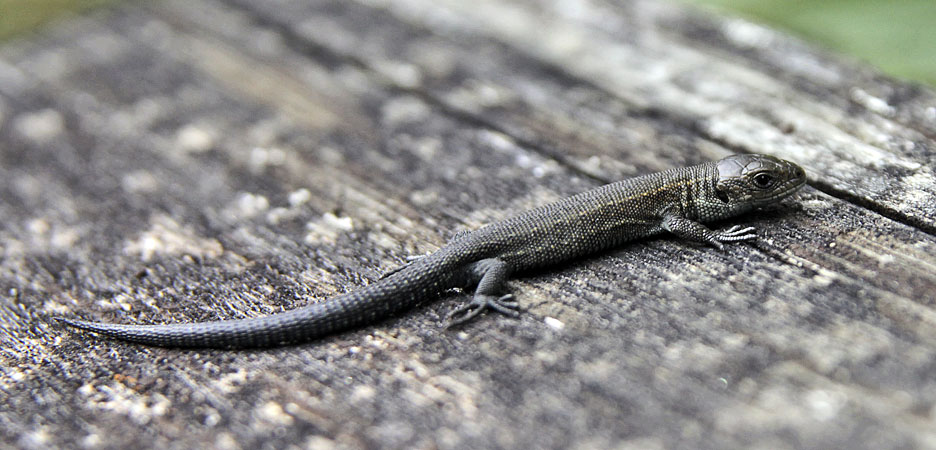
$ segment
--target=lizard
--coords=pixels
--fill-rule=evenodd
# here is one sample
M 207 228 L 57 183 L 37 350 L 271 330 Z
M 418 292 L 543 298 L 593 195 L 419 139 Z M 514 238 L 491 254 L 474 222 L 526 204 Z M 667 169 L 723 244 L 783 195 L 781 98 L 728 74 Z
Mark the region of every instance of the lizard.
M 475 289 L 471 299 L 445 316 L 450 326 L 472 319 L 486 309 L 518 317 L 519 305 L 512 294 L 505 292 L 505 284 L 512 274 L 553 265 L 638 239 L 668 232 L 684 239 L 722 248 L 727 243 L 756 239 L 755 228 L 736 225 L 718 232 L 701 224 L 729 218 L 784 199 L 806 183 L 805 171 L 794 163 L 767 155 L 739 154 L 693 166 L 675 168 L 607 184 L 472 230 L 458 233 L 447 244 L 433 253 L 417 258 L 363 288 L 323 301 L 264 317 L 166 325 L 128 325 L 59 318 L 64 324 L 127 342 L 163 347 L 206 348 L 252 348 L 296 344 L 390 317 L 454 288 Z

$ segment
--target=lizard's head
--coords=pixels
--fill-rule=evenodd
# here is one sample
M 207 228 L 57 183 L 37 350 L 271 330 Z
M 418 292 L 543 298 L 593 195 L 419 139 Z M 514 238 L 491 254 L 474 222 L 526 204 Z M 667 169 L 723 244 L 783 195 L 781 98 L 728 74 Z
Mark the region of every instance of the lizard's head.
M 806 181 L 805 171 L 799 166 L 791 162 L 766 155 L 746 154 L 727 157 L 717 162 L 718 178 L 715 188 L 717 198 L 735 210 L 746 210 L 776 202 L 798 190 Z

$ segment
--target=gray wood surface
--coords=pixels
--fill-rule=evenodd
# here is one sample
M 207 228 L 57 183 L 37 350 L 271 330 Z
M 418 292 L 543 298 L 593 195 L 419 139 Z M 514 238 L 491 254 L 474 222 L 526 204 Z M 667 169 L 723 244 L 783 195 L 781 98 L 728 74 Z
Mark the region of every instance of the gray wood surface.
M 422 448 L 936 448 L 936 173 L 936 96 L 931 90 L 891 80 L 872 70 L 745 21 L 710 16 L 658 1 L 411 0 L 134 2 L 51 27 L 44 33 L 0 46 L 0 434 L 13 447 Z M 455 330 L 440 329 L 441 316 L 464 300 L 456 293 L 396 318 L 304 345 L 261 351 L 187 351 L 130 346 L 64 330 L 51 317 L 66 316 L 125 323 L 174 323 L 262 316 L 324 299 L 373 281 L 412 255 L 434 250 L 455 233 L 612 180 L 743 152 L 765 153 L 796 161 L 807 169 L 811 183 L 796 199 L 732 222 L 757 226 L 761 239 L 720 251 L 661 237 L 511 282 L 525 312 L 518 320 L 491 314 Z

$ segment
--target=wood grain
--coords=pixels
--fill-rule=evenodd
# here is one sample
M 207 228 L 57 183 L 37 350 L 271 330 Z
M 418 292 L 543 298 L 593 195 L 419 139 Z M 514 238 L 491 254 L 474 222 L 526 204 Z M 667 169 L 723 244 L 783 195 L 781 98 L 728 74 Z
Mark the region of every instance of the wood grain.
M 24 447 L 427 448 L 936 448 L 936 219 L 933 153 L 936 142 L 936 95 L 756 25 L 659 2 L 451 0 L 172 1 L 128 4 L 57 25 L 0 48 L 0 429 L 6 444 Z M 635 244 L 510 283 L 526 312 L 519 321 L 491 314 L 454 331 L 440 328 L 441 317 L 462 300 L 458 292 L 391 320 L 304 345 L 263 351 L 185 351 L 139 347 L 67 332 L 51 319 L 63 315 L 126 323 L 172 323 L 260 316 L 321 300 L 373 281 L 412 255 L 434 250 L 455 233 L 623 177 L 709 160 L 740 152 L 760 152 L 793 160 L 808 169 L 810 184 L 796 199 L 736 221 L 758 227 L 760 240 L 719 251 L 664 238 Z

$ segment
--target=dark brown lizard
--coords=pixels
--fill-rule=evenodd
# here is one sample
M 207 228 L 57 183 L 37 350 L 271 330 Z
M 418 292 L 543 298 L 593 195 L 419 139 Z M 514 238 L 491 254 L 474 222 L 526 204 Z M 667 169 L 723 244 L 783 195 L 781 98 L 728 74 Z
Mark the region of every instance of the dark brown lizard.
M 124 325 L 60 319 L 68 325 L 129 342 L 166 347 L 244 348 L 273 346 L 303 342 L 355 326 L 384 319 L 432 298 L 453 287 L 475 288 L 472 299 L 465 305 L 451 312 L 448 317 L 450 323 L 464 322 L 488 308 L 516 317 L 518 305 L 512 295 L 504 293 L 505 283 L 512 274 L 557 263 L 666 231 L 686 239 L 709 244 L 721 249 L 724 243 L 755 239 L 754 228 L 735 226 L 723 231 L 709 230 L 702 223 L 736 216 L 761 206 L 777 202 L 795 191 L 806 182 L 805 171 L 794 163 L 763 155 L 735 155 L 718 161 L 660 172 L 612 183 L 523 213 L 473 231 L 459 234 L 441 249 L 400 268 L 375 283 L 320 303 L 261 318 L 175 325 Z

